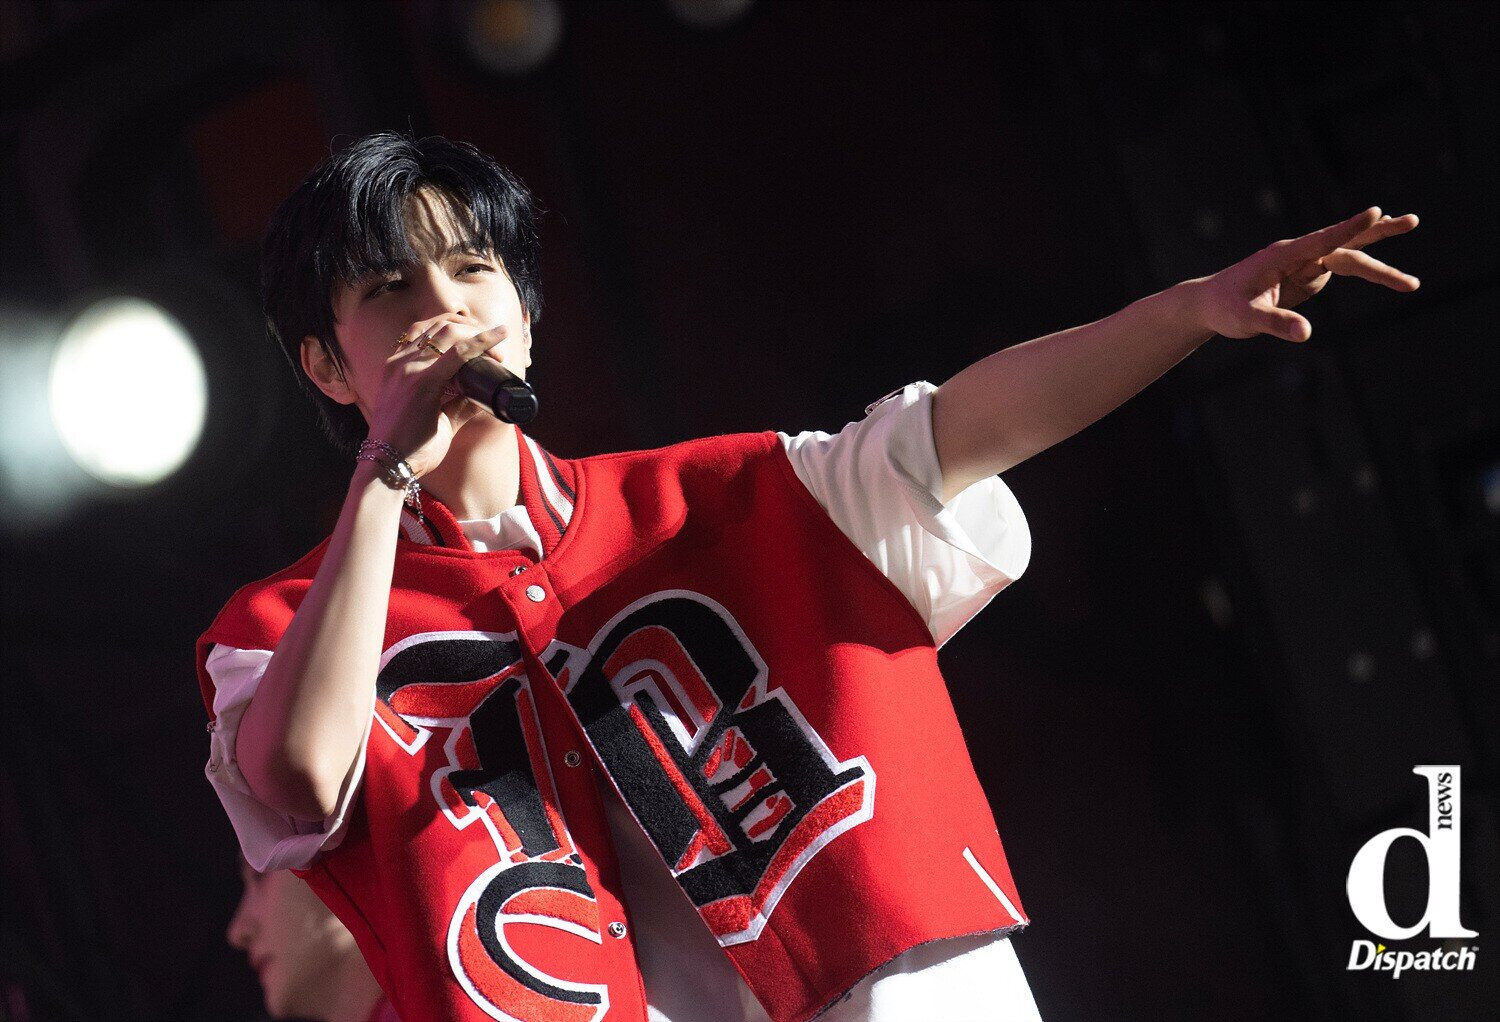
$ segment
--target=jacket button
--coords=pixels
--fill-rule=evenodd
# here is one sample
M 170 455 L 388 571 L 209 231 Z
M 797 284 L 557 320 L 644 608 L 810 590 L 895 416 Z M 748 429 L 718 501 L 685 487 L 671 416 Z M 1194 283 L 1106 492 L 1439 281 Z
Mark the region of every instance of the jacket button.
M 626 935 L 627 929 L 626 924 L 618 920 L 610 923 L 608 928 L 611 935 L 616 938 L 622 938 Z
M 525 593 L 528 600 L 535 603 L 543 602 L 546 595 L 544 590 L 541 586 L 533 584 L 526 588 Z
M 564 754 L 564 762 L 567 767 L 577 767 L 581 761 L 581 755 L 575 750 L 570 750 Z

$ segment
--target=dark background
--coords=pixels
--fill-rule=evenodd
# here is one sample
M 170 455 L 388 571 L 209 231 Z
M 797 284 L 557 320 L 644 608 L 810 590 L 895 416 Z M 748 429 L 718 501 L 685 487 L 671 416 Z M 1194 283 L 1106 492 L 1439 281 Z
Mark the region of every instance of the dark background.
M 916 378 L 940 382 L 991 350 L 1106 316 L 1133 300 L 1375 205 L 1423 224 L 1373 252 L 1424 282 L 1412 296 L 1343 278 L 1301 309 L 1315 326 L 1310 344 L 1217 339 L 1101 423 L 1006 473 L 1035 537 L 1030 569 L 944 649 L 943 666 L 1032 924 L 1015 942 L 1044 1018 L 1446 1019 L 1495 1017 L 1497 874 L 1495 681 L 1500 677 L 1500 363 L 1496 353 L 1496 17 L 1491 6 L 1423 3 L 756 3 L 725 27 L 692 28 L 663 3 L 560 3 L 564 33 L 551 59 L 520 78 L 486 73 L 456 45 L 450 3 L 50 3 L 0 4 L 0 305 L 52 315 L 114 288 L 157 295 L 198 332 L 212 383 L 209 436 L 182 473 L 157 487 L 7 521 L 3 534 L 3 722 L 0 750 L 0 1017 L 252 1019 L 259 988 L 223 933 L 239 890 L 232 832 L 203 774 L 208 742 L 192 664 L 193 640 L 236 587 L 288 564 L 332 528 L 351 467 L 328 447 L 256 316 L 257 237 L 277 202 L 334 146 L 377 128 L 442 134 L 473 143 L 519 173 L 541 200 L 546 306 L 537 331 L 538 440 L 564 456 L 658 445 L 720 431 L 837 429 L 877 397 Z M 1345 971 L 1352 939 L 1367 938 L 1343 892 L 1350 859 L 1379 830 L 1427 824 L 1423 762 L 1463 766 L 1463 923 L 1481 934 L 1478 972 L 1405 975 Z M 1425 863 L 1404 841 L 1392 856 L 1387 888 L 1396 920 L 1414 922 L 1426 901 Z

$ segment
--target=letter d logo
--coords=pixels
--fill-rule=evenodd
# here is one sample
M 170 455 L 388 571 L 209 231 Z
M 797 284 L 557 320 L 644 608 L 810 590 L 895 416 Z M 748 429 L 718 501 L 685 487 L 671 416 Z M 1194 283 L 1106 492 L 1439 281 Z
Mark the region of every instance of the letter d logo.
M 1392 941 L 1410 938 L 1430 924 L 1429 937 L 1438 938 L 1475 937 L 1477 932 L 1463 928 L 1459 918 L 1460 862 L 1460 768 L 1456 766 L 1417 766 L 1412 771 L 1427 778 L 1429 789 L 1429 832 L 1425 834 L 1412 828 L 1393 828 L 1376 835 L 1360 849 L 1352 861 L 1346 885 L 1351 908 L 1361 924 L 1371 932 Z M 1428 860 L 1429 898 L 1423 917 L 1411 927 L 1401 927 L 1390 918 L 1384 895 L 1385 866 L 1391 845 L 1400 837 L 1409 837 L 1421 842 Z

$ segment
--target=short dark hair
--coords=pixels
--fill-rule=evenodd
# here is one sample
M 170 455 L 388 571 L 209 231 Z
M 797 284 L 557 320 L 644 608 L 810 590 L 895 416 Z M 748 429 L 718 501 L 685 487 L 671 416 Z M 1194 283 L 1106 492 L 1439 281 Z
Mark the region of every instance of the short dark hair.
M 262 300 L 269 332 L 285 352 L 299 383 L 317 407 L 322 426 L 335 446 L 352 455 L 368 429 L 358 408 L 333 402 L 310 380 L 300 362 L 302 338 L 313 335 L 342 371 L 345 362 L 334 332 L 333 293 L 336 286 L 352 284 L 367 273 L 383 273 L 418 260 L 405 233 L 406 198 L 426 186 L 438 191 L 448 202 L 466 244 L 498 254 L 533 325 L 540 319 L 539 255 L 535 201 L 518 177 L 472 146 L 437 136 L 418 139 L 390 131 L 362 137 L 318 166 L 278 208 L 263 237 L 261 268 Z

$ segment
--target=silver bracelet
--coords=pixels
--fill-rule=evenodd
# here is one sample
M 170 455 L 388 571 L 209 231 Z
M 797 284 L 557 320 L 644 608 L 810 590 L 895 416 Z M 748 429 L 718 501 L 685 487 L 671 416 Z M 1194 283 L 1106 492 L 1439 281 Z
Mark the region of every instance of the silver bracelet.
M 355 459 L 373 462 L 383 470 L 382 480 L 391 488 L 404 491 L 404 502 L 421 514 L 420 495 L 421 488 L 409 464 L 389 445 L 377 440 L 365 439 L 360 445 Z

